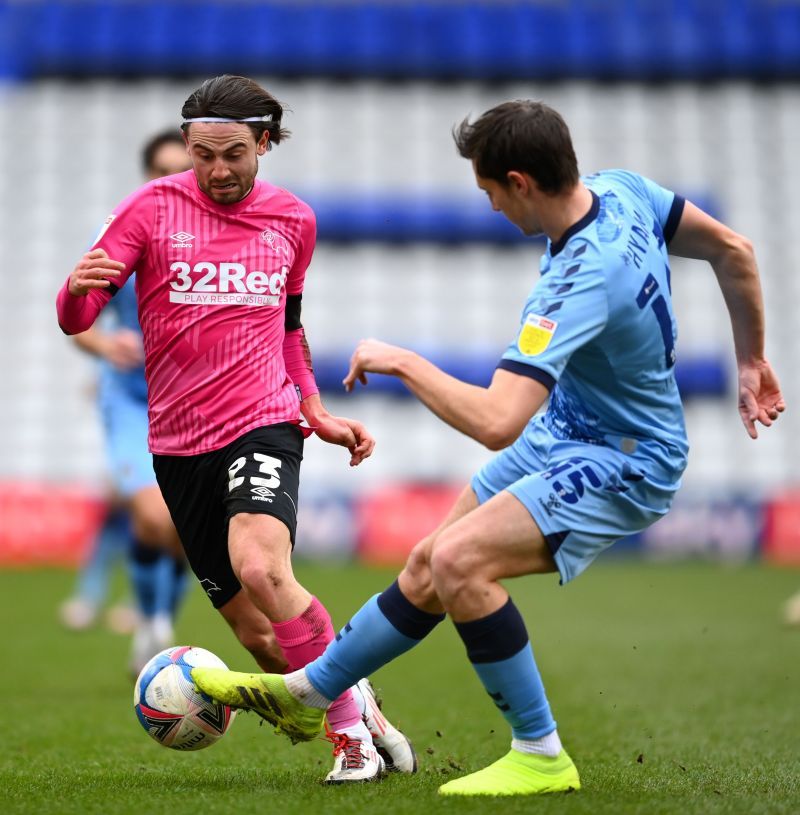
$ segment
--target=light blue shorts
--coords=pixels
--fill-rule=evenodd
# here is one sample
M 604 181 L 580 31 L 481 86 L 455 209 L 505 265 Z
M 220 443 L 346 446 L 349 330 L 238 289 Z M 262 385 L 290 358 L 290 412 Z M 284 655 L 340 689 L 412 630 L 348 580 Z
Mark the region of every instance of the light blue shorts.
M 149 429 L 147 403 L 138 395 L 133 394 L 112 377 L 102 377 L 99 391 L 99 404 L 104 432 L 107 457 L 114 486 L 122 497 L 128 498 L 143 488 L 156 484 L 151 455 L 148 448 L 148 433 Z
M 473 478 L 471 484 L 481 504 L 505 489 L 515 496 L 528 510 L 541 531 L 558 567 L 563 584 L 581 573 L 598 554 L 618 539 L 644 530 L 666 513 L 680 484 L 679 477 L 665 475 L 664 468 L 642 456 L 627 455 L 611 447 L 556 439 L 540 421 L 533 421 L 517 441 L 485 465 Z

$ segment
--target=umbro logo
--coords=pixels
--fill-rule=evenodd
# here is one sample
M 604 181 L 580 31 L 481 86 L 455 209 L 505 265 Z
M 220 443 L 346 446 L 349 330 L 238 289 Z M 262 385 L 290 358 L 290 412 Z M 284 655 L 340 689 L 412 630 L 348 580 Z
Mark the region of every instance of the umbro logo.
M 259 486 L 257 487 L 251 488 L 251 500 L 256 501 L 261 501 L 269 503 L 273 503 L 274 492 L 265 486 Z
M 192 244 L 191 241 L 194 240 L 195 236 L 185 231 L 180 231 L 168 236 L 174 241 L 173 248 L 192 248 Z

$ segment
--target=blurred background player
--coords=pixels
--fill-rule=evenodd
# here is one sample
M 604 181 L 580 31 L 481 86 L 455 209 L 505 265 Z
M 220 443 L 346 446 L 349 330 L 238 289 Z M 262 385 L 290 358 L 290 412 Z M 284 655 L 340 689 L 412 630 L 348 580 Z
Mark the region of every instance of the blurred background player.
M 133 278 L 109 302 L 109 324 L 90 329 L 74 337 L 75 344 L 101 361 L 98 388 L 98 399 L 114 491 L 108 515 L 77 581 L 76 594 L 61 607 L 61 617 L 66 626 L 77 629 L 90 625 L 97 616 L 108 588 L 110 570 L 119 552 L 125 552 L 136 603 L 130 670 L 136 675 L 153 654 L 173 644 L 173 619 L 187 584 L 185 559 L 172 521 L 157 484 L 148 447 L 147 387 L 144 374 L 144 356 Z M 168 130 L 152 136 L 142 148 L 142 168 L 148 181 L 184 171 L 191 166 L 183 138 L 179 130 Z M 109 610 L 110 626 L 125 630 L 128 626 L 123 608 Z

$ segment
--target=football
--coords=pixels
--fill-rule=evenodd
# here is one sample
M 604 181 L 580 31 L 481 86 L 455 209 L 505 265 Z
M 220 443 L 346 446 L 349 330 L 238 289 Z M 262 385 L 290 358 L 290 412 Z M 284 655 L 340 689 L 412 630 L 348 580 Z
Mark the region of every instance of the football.
M 221 659 L 205 649 L 189 646 L 176 646 L 160 652 L 147 663 L 137 678 L 134 690 L 134 708 L 140 722 L 149 735 L 161 745 L 175 750 L 192 751 L 209 747 L 223 736 L 234 719 L 235 711 L 224 705 L 215 703 L 208 697 L 196 690 L 190 674 L 191 668 L 199 666 L 227 668 Z

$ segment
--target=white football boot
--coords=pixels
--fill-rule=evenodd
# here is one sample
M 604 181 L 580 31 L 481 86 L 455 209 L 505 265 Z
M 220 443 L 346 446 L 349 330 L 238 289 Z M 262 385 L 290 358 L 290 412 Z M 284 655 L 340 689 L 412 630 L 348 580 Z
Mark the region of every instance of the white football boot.
M 328 730 L 326 738 L 334 744 L 334 767 L 324 781 L 328 784 L 361 783 L 379 780 L 385 774 L 386 769 L 384 761 L 373 745 L 363 740 L 343 733 L 341 734 Z
M 136 677 L 151 658 L 174 644 L 174 632 L 171 619 L 168 615 L 158 614 L 152 617 L 139 618 L 132 640 L 129 665 L 132 675 Z
M 84 599 L 77 597 L 66 601 L 59 607 L 59 617 L 63 626 L 72 631 L 83 631 L 89 629 L 95 624 L 98 614 L 98 610 L 96 606 L 90 602 Z
M 354 699 L 362 714 L 362 720 L 371 734 L 376 750 L 383 759 L 389 772 L 416 773 L 418 765 L 417 758 L 411 742 L 405 735 L 391 724 L 382 713 L 380 704 L 368 679 L 363 677 L 352 689 Z

